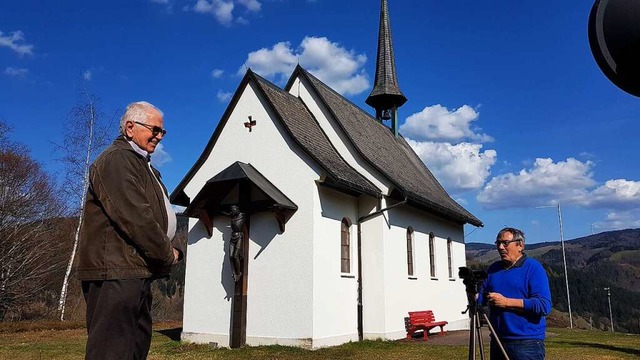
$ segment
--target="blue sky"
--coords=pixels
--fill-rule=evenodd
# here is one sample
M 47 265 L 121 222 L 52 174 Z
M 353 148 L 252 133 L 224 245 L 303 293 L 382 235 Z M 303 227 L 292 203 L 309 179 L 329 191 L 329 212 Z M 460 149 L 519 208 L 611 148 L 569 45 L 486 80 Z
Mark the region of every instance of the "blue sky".
M 451 195 L 485 223 L 485 228 L 466 227 L 467 242 L 491 242 L 504 224 L 524 229 L 530 243 L 560 239 L 556 208 L 535 208 L 561 203 L 565 240 L 601 231 L 640 226 L 640 161 L 635 153 L 640 126 L 640 99 L 620 91 L 604 77 L 593 60 L 587 40 L 587 20 L 593 1 L 559 1 L 548 7 L 539 2 L 491 1 L 388 0 L 400 88 L 409 100 L 399 111 L 402 133 Z M 379 9 L 378 0 L 169 0 L 61 1 L 8 0 L 0 2 L 0 118 L 13 126 L 12 138 L 30 146 L 33 157 L 54 174 L 62 171 L 50 144 L 62 141 L 63 123 L 77 99 L 77 88 L 81 81 L 102 100 L 102 109 L 107 115 L 123 109 L 128 102 L 149 100 L 163 110 L 168 134 L 154 158 L 171 192 L 202 152 L 247 66 L 282 87 L 297 62 L 366 110 L 374 75 Z

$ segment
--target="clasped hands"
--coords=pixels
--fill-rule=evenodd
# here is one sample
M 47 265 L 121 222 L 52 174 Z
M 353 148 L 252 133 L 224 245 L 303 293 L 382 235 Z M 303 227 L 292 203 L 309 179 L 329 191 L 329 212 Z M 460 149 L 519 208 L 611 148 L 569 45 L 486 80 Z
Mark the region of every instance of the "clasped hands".
M 487 296 L 488 303 L 489 305 L 501 308 L 506 308 L 510 305 L 508 305 L 508 301 L 509 299 L 502 295 L 502 294 L 494 292 L 489 292 Z

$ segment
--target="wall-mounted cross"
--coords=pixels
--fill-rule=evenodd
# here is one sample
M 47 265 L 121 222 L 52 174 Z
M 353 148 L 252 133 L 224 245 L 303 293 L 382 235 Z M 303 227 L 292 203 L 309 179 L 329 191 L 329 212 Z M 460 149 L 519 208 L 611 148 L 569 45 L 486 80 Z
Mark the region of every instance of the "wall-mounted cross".
M 250 132 L 252 131 L 252 127 L 257 125 L 256 120 L 252 120 L 252 116 L 248 116 L 249 121 L 244 123 L 244 126 L 249 129 L 249 133 Z

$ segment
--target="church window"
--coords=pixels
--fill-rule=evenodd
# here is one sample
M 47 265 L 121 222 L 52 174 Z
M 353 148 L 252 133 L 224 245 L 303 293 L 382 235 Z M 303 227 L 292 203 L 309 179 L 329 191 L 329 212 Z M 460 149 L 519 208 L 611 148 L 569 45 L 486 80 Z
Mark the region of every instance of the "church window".
M 351 243 L 350 233 L 351 221 L 347 218 L 343 218 L 341 224 L 341 273 L 350 273 L 351 269 L 350 265 L 351 251 L 350 247 Z
M 437 277 L 436 276 L 436 272 L 435 255 L 435 236 L 433 232 L 432 231 L 429 235 L 429 250 L 430 276 L 433 278 Z
M 407 253 L 407 257 L 408 275 L 413 277 L 414 273 L 414 260 L 413 256 L 414 238 L 413 232 L 414 233 L 412 226 L 407 229 L 406 235 Z
M 449 278 L 453 278 L 453 268 L 452 249 L 452 241 L 449 237 L 447 240 L 447 246 L 448 266 L 448 270 Z

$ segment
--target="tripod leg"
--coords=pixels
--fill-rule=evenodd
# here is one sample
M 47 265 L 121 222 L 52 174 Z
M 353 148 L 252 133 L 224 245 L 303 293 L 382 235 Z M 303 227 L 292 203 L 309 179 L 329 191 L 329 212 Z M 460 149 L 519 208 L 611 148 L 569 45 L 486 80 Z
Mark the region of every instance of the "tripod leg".
M 476 331 L 477 317 L 475 314 L 470 317 L 470 327 L 468 353 L 468 360 L 475 360 L 476 358 L 476 351 L 475 353 L 476 345 Z
M 479 345 L 480 355 L 480 359 L 483 360 L 485 359 L 483 341 L 481 329 L 482 328 L 482 324 L 480 320 L 478 313 L 476 316 L 477 318 L 476 322 L 477 326 L 476 330 L 477 332 L 477 336 L 476 334 L 478 345 Z
M 493 336 L 493 338 L 498 345 L 503 355 L 505 360 L 509 360 L 509 358 L 498 336 L 485 313 L 482 314 L 487 323 L 491 333 Z

